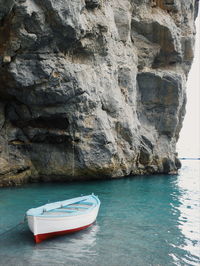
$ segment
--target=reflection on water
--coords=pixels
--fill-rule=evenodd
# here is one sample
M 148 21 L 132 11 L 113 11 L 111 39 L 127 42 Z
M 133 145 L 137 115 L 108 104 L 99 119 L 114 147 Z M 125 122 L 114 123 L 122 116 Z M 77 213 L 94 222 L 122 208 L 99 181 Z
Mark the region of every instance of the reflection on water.
M 48 241 L 44 242 L 39 245 L 36 245 L 30 254 L 30 260 L 35 262 L 31 265 L 40 265 L 41 257 L 45 257 L 46 259 L 45 263 L 49 265 L 54 265 L 59 264 L 60 266 L 63 262 L 63 254 L 67 257 L 68 264 L 79 263 L 85 258 L 89 259 L 92 256 L 96 255 L 95 249 L 96 241 L 96 235 L 99 229 L 99 225 L 95 224 L 93 226 L 84 231 L 77 234 L 74 234 L 67 236 L 60 237 L 56 239 L 52 239 Z
M 193 259 L 195 263 L 200 263 L 199 259 L 200 255 L 200 165 L 198 161 L 189 161 L 189 165 L 185 165 L 182 171 L 187 172 L 187 178 L 181 175 L 177 182 L 177 184 L 181 193 L 179 200 L 180 202 L 179 211 L 180 209 L 179 226 L 181 232 L 184 236 L 184 243 L 181 248 L 189 252 L 189 254 L 193 255 Z M 189 263 L 186 259 L 185 261 Z M 190 265 L 196 265 L 195 264 Z
M 200 191 L 199 166 L 199 161 L 185 161 L 179 176 L 152 176 L 138 177 L 109 181 L 82 182 L 66 184 L 35 184 L 20 188 L 0 189 L 0 234 L 19 222 L 27 209 L 46 203 L 78 196 L 82 194 L 88 194 L 93 192 L 98 195 L 102 202 L 97 222 L 92 227 L 80 232 L 45 241 L 38 245 L 34 244 L 32 236 L 28 229 L 27 225 L 21 225 L 6 234 L 0 236 L 0 265 L 35 265 L 112 265 L 116 266 L 121 265 L 200 265 L 199 242 L 200 230 L 199 226 L 200 222 L 199 189 Z
M 63 265 L 64 262 L 67 261 L 68 265 L 76 265 L 76 264 L 80 265 L 81 261 L 85 258 L 89 259 L 92 256 L 96 256 L 95 246 L 96 244 L 96 235 L 99 230 L 99 226 L 96 222 L 94 225 L 81 232 L 68 235 L 62 236 L 42 242 L 41 244 L 37 245 L 33 243 L 33 238 L 31 233 L 21 225 L 17 228 L 19 229 L 15 232 L 9 232 L 6 237 L 2 238 L 0 241 L 0 245 L 1 249 L 0 254 L 1 259 L 0 261 L 0 265 L 29 265 L 27 264 L 36 265 Z M 2 256 L 5 254 L 5 257 Z

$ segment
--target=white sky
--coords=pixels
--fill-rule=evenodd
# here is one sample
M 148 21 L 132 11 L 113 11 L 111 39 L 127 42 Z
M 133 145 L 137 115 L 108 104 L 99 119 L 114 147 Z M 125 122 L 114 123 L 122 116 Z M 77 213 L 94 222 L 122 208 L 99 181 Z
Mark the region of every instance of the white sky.
M 195 53 L 194 60 L 189 75 L 187 83 L 187 96 L 186 115 L 183 123 L 183 127 L 181 131 L 179 140 L 177 144 L 177 150 L 180 157 L 200 157 L 200 14 L 196 21 L 197 32 L 196 36 Z

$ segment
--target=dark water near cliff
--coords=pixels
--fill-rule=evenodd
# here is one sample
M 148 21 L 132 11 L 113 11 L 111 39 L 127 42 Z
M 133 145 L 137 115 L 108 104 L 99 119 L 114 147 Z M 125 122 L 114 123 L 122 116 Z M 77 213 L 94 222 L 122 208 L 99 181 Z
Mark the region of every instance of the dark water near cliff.
M 109 181 L 100 181 L 63 184 L 35 184 L 26 186 L 22 188 L 8 188 L 0 190 L 0 234 L 19 222 L 27 209 L 51 202 L 94 192 L 98 195 L 102 203 L 99 215 L 96 224 L 84 231 L 70 235 L 57 238 L 35 245 L 26 224 L 20 225 L 6 234 L 0 235 L 0 265 L 85 265 L 155 265 L 199 265 L 200 247 L 200 209 L 199 194 L 200 186 L 199 173 L 200 161 L 183 161 L 183 168 L 178 176 L 168 176 L 162 175 L 158 176 L 140 177 Z

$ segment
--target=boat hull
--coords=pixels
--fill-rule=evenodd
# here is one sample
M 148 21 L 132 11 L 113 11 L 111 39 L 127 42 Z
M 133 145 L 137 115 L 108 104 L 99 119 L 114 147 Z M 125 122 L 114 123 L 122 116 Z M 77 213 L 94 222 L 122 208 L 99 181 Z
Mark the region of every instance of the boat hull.
M 93 223 L 91 224 L 77 228 L 66 230 L 54 232 L 41 234 L 35 235 L 34 236 L 35 243 L 37 243 L 37 244 L 42 242 L 43 241 L 48 239 L 51 238 L 58 236 L 59 236 L 72 233 L 83 230 L 91 226 Z
M 36 216 L 32 215 L 27 215 L 28 225 L 34 236 L 34 239 L 36 243 L 40 243 L 44 240 L 60 235 L 68 234 L 71 233 L 85 229 L 90 226 L 94 223 L 97 217 L 100 205 L 96 205 L 95 207 L 85 213 L 84 212 L 80 214 L 74 215 L 70 215 L 52 216 L 50 211 L 49 215 L 45 216 L 41 215 Z

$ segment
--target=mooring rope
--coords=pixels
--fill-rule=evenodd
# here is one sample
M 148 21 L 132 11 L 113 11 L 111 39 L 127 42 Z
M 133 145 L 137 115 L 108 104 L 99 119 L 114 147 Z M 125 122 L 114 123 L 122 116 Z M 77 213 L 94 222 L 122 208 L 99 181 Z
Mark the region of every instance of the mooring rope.
M 0 233 L 0 237 L 7 234 L 8 233 L 16 228 L 20 225 L 25 223 L 26 221 L 26 216 L 24 216 L 24 219 L 20 222 L 9 229 L 5 231 L 2 233 Z

